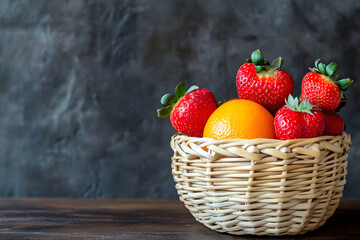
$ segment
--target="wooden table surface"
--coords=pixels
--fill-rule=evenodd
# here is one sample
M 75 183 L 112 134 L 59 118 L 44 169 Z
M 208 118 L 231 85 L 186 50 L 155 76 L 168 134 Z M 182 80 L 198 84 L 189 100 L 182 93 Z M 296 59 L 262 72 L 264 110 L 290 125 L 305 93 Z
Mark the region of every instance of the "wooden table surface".
M 234 236 L 212 231 L 196 221 L 180 201 L 156 200 L 129 200 L 107 199 L 94 200 L 88 199 L 38 199 L 33 198 L 21 199 L 0 199 L 0 239 L 182 239 L 187 240 L 194 239 L 198 240 L 205 239 L 209 240 L 216 239 L 279 239 L 283 240 L 288 239 L 360 239 L 360 199 L 342 199 L 339 207 L 333 216 L 326 222 L 324 226 L 310 233 L 299 236 L 271 237 L 245 236 Z

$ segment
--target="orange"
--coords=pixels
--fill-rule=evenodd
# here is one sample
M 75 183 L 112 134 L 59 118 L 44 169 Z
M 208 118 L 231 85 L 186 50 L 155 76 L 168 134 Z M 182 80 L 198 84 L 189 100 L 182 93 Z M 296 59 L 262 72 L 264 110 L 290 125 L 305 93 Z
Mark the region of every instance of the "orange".
M 273 116 L 261 105 L 252 101 L 243 99 L 235 99 L 224 103 L 214 111 L 208 120 L 205 126 L 203 136 L 216 139 L 244 139 L 267 138 L 275 139 L 274 120 Z

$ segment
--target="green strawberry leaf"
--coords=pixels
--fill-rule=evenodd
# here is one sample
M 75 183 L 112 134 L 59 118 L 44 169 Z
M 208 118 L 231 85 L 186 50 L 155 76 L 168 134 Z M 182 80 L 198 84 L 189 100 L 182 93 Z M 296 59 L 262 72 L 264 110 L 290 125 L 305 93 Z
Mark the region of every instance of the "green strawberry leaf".
M 295 107 L 294 103 L 294 99 L 292 95 L 290 94 L 286 100 L 285 98 L 285 105 L 290 109 L 294 111 L 296 110 Z
M 343 79 L 336 81 L 337 84 L 342 91 L 346 91 L 350 86 L 353 81 L 349 78 L 344 78 L 346 79 Z
M 273 61 L 271 65 L 275 68 L 278 69 L 280 69 L 284 62 L 284 58 L 283 60 L 281 57 L 276 58 L 274 61 Z
M 251 59 L 252 63 L 256 66 L 261 65 L 263 65 L 264 61 L 264 59 L 259 49 L 254 51 L 253 52 L 251 55 Z
M 198 89 L 199 89 L 199 87 L 195 85 L 192 86 L 187 90 L 185 94 L 187 94 Z
M 326 70 L 325 72 L 326 66 L 324 63 L 319 63 L 318 66 L 319 71 L 324 75 L 326 75 Z
M 300 112 L 307 113 L 313 115 L 313 114 L 310 110 L 306 109 L 304 109 Z
M 337 64 L 334 62 L 331 63 L 326 66 L 326 74 L 331 77 L 334 75 L 337 69 Z
M 316 68 L 309 68 L 310 71 L 321 74 L 321 72 Z
M 292 95 L 289 95 L 288 98 L 288 103 L 293 106 L 295 106 L 294 101 L 294 99 Z
M 304 99 L 297 108 L 297 110 L 301 111 L 302 112 L 308 113 L 312 115 L 313 115 L 311 111 L 314 107 L 308 100 Z
M 179 98 L 185 95 L 186 89 L 186 84 L 184 82 L 180 82 L 176 87 L 175 92 L 178 98 Z
M 255 70 L 258 74 L 259 73 L 263 70 L 263 66 L 255 66 Z
M 318 68 L 318 64 L 320 61 L 320 59 L 316 59 L 315 62 L 315 67 Z
M 297 106 L 299 105 L 299 99 L 298 98 L 294 98 L 294 105 Z
M 314 107 L 308 100 L 304 99 L 300 104 L 299 102 L 299 98 L 295 98 L 291 95 L 289 95 L 287 100 L 286 98 L 285 101 L 286 105 L 285 106 L 294 111 L 306 113 L 313 114 L 311 111 Z
M 164 108 L 157 109 L 157 113 L 159 118 L 165 118 L 169 116 L 171 112 L 172 108 L 172 106 L 168 106 Z
M 165 107 L 170 105 L 174 103 L 178 100 L 178 98 L 172 94 L 168 93 L 166 94 L 162 97 L 160 101 L 163 106 Z

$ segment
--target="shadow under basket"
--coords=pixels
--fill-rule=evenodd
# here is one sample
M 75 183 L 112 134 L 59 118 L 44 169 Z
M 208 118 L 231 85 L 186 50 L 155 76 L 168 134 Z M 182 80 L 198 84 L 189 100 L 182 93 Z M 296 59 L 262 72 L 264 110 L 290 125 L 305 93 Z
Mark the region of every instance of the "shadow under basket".
M 345 182 L 348 152 L 351 145 L 351 139 L 349 134 L 344 132 L 340 136 L 323 136 L 315 138 L 289 140 L 285 141 L 272 139 L 256 139 L 250 140 L 236 139 L 216 140 L 208 138 L 189 137 L 178 133 L 171 138 L 171 146 L 174 152 L 171 165 L 173 176 L 180 199 L 199 222 L 216 231 L 239 235 L 249 234 L 258 235 L 290 235 L 303 234 L 322 226 L 329 217 L 333 214 L 339 203 Z

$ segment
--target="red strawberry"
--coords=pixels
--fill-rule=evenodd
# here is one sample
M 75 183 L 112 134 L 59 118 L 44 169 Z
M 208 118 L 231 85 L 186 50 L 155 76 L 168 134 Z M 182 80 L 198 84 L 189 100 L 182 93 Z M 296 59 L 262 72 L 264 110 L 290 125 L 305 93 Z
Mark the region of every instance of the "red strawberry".
M 330 135 L 334 136 L 339 135 L 343 132 L 344 128 L 344 122 L 340 115 L 337 114 L 333 112 L 326 112 L 324 113 L 326 120 L 326 124 L 325 129 L 323 133 L 323 135 Z
M 312 104 L 325 111 L 334 111 L 340 105 L 342 93 L 341 91 L 347 90 L 352 82 L 351 78 L 340 79 L 342 80 L 337 80 L 338 76 L 333 77 L 337 69 L 337 64 L 333 62 L 327 65 L 320 62 L 320 58 L 315 61 L 315 68 L 310 68 L 311 72 L 307 73 L 304 77 L 302 81 L 302 91 L 301 95 L 302 99 L 306 99 Z
M 293 93 L 294 87 L 294 81 L 290 74 L 280 69 L 284 61 L 281 57 L 275 59 L 271 66 L 268 61 L 264 59 L 260 51 L 257 50 L 252 53 L 251 58 L 246 60 L 247 62 L 240 67 L 237 73 L 236 79 L 237 91 L 240 99 L 246 99 L 254 101 L 260 104 L 273 114 L 275 114 L 277 110 L 285 104 L 285 100 L 288 95 Z
M 290 94 L 287 101 L 286 99 L 286 105 L 279 109 L 276 114 L 274 120 L 275 132 L 278 139 L 283 140 L 299 138 L 308 138 L 321 136 L 324 130 L 325 126 L 325 118 L 324 114 L 320 111 L 316 110 L 312 110 L 313 106 L 306 100 L 303 101 L 299 104 L 298 98 L 293 98 Z
M 172 94 L 166 94 L 161 98 L 161 102 L 164 108 L 158 109 L 158 117 L 163 118 L 167 118 L 170 114 L 170 120 L 173 126 L 176 130 L 185 134 L 189 136 L 198 137 L 202 137 L 204 128 L 207 121 L 210 116 L 217 107 L 217 103 L 215 98 L 213 94 L 209 90 L 195 86 L 190 87 L 188 91 L 186 91 L 186 84 L 182 82 L 175 88 L 176 96 Z

